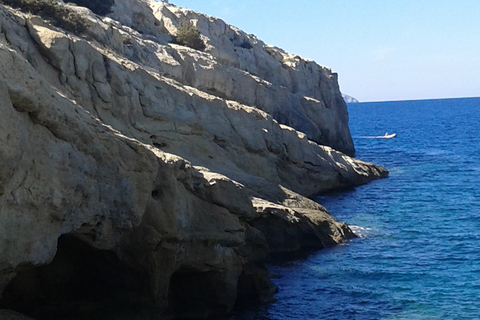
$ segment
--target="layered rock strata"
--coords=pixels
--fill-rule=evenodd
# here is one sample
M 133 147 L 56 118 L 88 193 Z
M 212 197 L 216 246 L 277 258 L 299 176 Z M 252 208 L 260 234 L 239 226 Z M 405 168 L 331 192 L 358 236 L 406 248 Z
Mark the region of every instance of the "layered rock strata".
M 140 32 L 142 37 L 127 35 L 129 43 L 124 53 L 130 59 L 153 68 L 183 84 L 194 87 L 219 97 L 232 100 L 261 109 L 269 114 L 280 123 L 290 126 L 306 134 L 309 139 L 323 145 L 328 145 L 348 155 L 354 155 L 354 148 L 348 126 L 348 115 L 346 107 L 338 87 L 337 74 L 315 62 L 287 52 L 277 47 L 267 45 L 256 37 L 227 24 L 222 20 L 162 2 L 140 3 L 144 6 L 139 8 L 138 3 L 131 4 L 128 0 L 117 0 L 111 17 Z M 206 53 L 171 44 L 164 46 L 165 42 L 170 40 L 168 35 L 176 35 L 178 25 L 184 21 L 190 21 L 198 28 L 207 46 Z M 147 38 L 153 42 L 137 41 Z M 151 22 L 145 25 L 144 21 Z
M 336 188 L 361 184 L 388 174 L 384 168 L 357 160 L 317 142 L 325 142 L 352 154 L 353 148 L 335 76 L 327 69 L 310 62 L 288 63 L 289 54 L 268 46 L 219 20 L 163 3 L 116 0 L 109 17 L 96 16 L 89 9 L 69 4 L 63 5 L 81 16 L 86 31 L 76 35 L 51 25 L 40 17 L 0 5 L 0 280 L 0 308 L 18 311 L 36 319 L 118 319 L 207 318 L 228 313 L 236 303 L 245 299 L 268 301 L 276 291 L 262 266 L 271 253 L 294 251 L 309 247 L 318 248 L 334 245 L 354 235 L 346 225 L 338 222 L 321 206 L 305 197 Z M 175 26 L 182 19 L 196 20 L 200 31 L 207 41 L 207 52 L 201 52 L 169 43 Z M 250 40 L 253 54 L 242 53 L 234 44 Z M 315 121 L 307 111 L 316 114 L 326 109 Z M 314 130 L 301 133 L 302 125 Z M 275 76 L 283 67 L 286 75 Z M 18 315 L 12 311 L 0 311 L 4 314 Z

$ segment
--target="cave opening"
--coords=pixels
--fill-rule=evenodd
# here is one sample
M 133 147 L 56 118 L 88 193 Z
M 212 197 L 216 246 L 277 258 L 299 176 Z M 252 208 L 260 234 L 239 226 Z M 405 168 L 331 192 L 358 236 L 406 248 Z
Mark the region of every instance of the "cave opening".
M 224 316 L 230 311 L 229 300 L 229 293 L 222 280 L 224 276 L 222 272 L 212 271 L 202 271 L 186 269 L 180 269 L 173 274 L 170 280 L 168 299 L 169 301 L 169 312 L 175 320 L 214 319 Z
M 75 236 L 64 235 L 59 238 L 57 253 L 52 262 L 47 265 L 20 271 L 4 290 L 0 304 L 0 308 L 14 310 L 39 320 L 116 319 L 153 319 L 154 304 L 149 292 L 148 276 L 137 270 L 123 264 L 113 251 L 95 249 Z

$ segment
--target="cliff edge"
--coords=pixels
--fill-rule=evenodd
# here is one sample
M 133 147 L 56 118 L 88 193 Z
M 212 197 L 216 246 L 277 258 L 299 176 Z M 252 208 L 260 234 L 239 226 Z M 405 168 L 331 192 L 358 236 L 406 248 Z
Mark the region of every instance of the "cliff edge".
M 306 198 L 323 191 L 362 184 L 389 174 L 384 168 L 349 157 L 335 148 L 353 155 L 346 108 L 339 91 L 336 77 L 329 69 L 265 44 L 218 19 L 165 3 L 134 0 L 96 2 L 84 0 L 67 4 L 50 0 L 2 0 L 0 7 L 0 233 L 0 310 L 0 314 L 21 318 L 17 311 L 35 319 L 141 319 L 208 318 L 229 313 L 235 304 L 246 300 L 269 301 L 276 292 L 263 266 L 271 254 L 331 246 L 354 236 L 348 226 L 335 220 L 322 206 Z M 195 23 L 207 47 L 203 52 L 173 43 L 177 27 L 183 20 Z

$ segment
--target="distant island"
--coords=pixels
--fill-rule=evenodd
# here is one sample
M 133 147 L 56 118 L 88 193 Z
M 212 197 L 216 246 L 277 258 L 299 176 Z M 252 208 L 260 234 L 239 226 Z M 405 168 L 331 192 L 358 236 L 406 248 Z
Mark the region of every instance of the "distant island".
M 344 94 L 342 94 L 342 96 L 345 102 L 348 103 L 359 103 L 359 101 L 355 98 L 351 96 Z

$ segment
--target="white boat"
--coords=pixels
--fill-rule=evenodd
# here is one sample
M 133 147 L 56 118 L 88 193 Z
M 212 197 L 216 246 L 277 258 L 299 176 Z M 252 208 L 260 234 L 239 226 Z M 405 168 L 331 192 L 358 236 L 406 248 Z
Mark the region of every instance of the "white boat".
M 395 138 L 397 134 L 393 133 L 395 134 L 390 134 L 386 133 L 382 136 L 376 137 L 378 138 L 382 138 L 386 139 Z
M 368 139 L 387 139 L 394 138 L 398 135 L 396 134 L 391 134 L 385 133 L 385 135 L 381 136 L 358 136 L 353 138 Z

